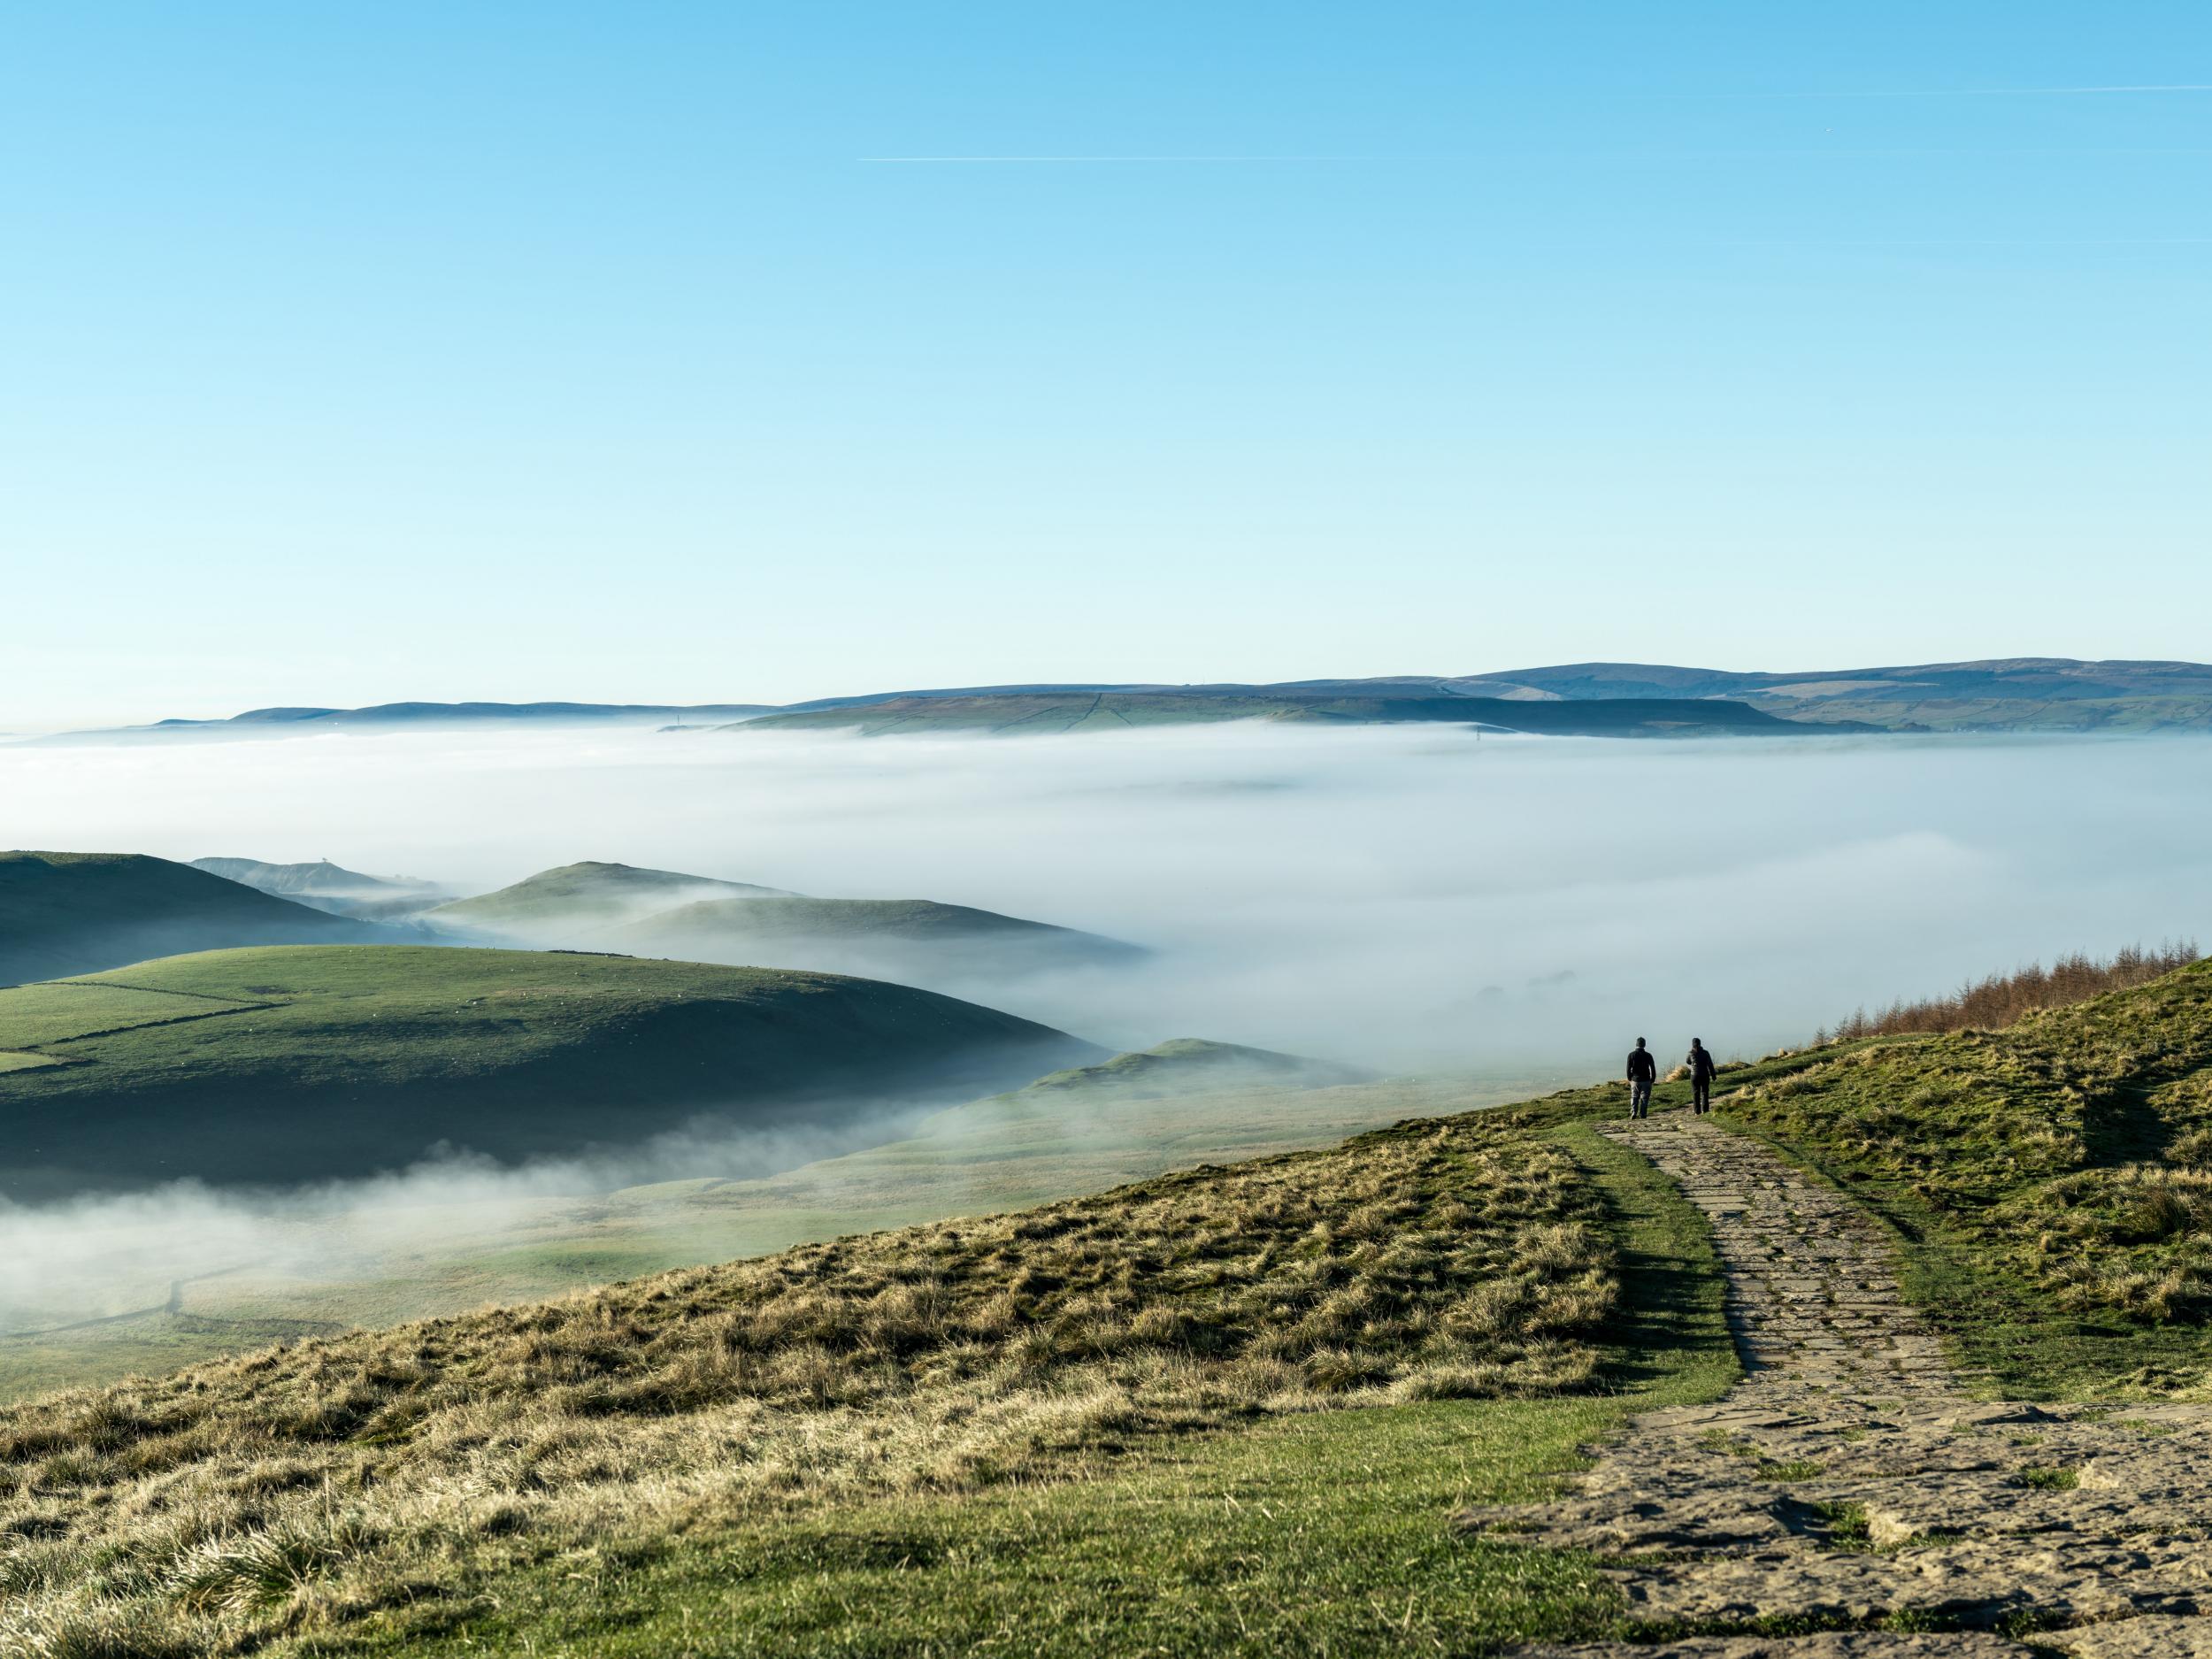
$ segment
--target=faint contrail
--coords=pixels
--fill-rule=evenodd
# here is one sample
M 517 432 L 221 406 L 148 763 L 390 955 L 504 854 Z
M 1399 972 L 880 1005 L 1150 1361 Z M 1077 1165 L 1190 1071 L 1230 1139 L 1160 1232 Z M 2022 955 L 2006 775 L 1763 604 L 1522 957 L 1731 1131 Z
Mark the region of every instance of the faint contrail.
M 2065 86 L 1920 88 L 1870 90 L 1810 90 L 1712 95 L 1726 99 L 1752 100 L 1832 99 L 1835 100 L 2019 96 L 2179 94 L 2212 92 L 2212 83 L 2164 83 Z
M 863 165 L 1485 165 L 1509 162 L 1555 161 L 1698 161 L 1739 159 L 1884 159 L 1934 157 L 1993 158 L 2102 157 L 2200 156 L 2212 154 L 2206 147 L 2105 147 L 2050 146 L 2026 148 L 1837 147 L 1797 147 L 1783 148 L 1670 150 L 1520 150 L 1508 155 L 913 155 L 856 157 Z
M 1463 159 L 1446 157 L 1301 155 L 914 155 L 864 156 L 856 158 L 864 163 L 963 165 L 1110 164 L 1294 164 L 1402 162 Z

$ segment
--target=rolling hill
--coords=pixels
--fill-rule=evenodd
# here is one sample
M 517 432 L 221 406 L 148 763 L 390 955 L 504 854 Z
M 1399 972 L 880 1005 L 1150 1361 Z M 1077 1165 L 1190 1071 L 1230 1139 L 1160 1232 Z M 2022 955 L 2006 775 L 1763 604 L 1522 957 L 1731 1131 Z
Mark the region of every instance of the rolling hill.
M 1742 672 L 1654 664 L 1587 663 L 1509 672 L 1447 683 L 1462 693 L 1578 701 L 1635 698 L 1730 698 L 1788 718 L 1865 722 L 1888 729 L 1947 731 L 2139 732 L 2212 728 L 2212 666 L 2176 661 L 2102 661 L 2025 657 L 1840 670 Z
M 734 703 L 702 705 L 617 704 L 571 702 L 443 702 L 408 701 L 352 708 L 303 706 L 260 708 L 219 718 L 169 718 L 142 726 L 77 733 L 33 741 L 125 741 L 253 739 L 338 730 L 375 733 L 419 729 L 502 728 L 519 726 L 611 725 L 654 725 L 673 721 L 726 720 L 764 710 L 772 705 Z
M 1008 1099 L 1061 1094 L 1105 1093 L 1131 1099 L 1154 1099 L 1205 1089 L 1277 1087 L 1300 1089 L 1336 1087 L 1372 1081 L 1372 1074 L 1354 1067 L 1251 1047 L 1188 1038 L 1170 1040 L 1146 1050 L 1125 1052 L 1100 1064 L 1064 1071 L 1038 1079 Z
M 425 913 L 431 926 L 480 933 L 514 941 L 575 945 L 604 930 L 693 902 L 714 899 L 788 897 L 781 889 L 604 862 L 585 861 L 541 872 L 495 892 L 447 902 Z
M 274 864 L 241 857 L 204 857 L 190 861 L 191 866 L 265 892 L 334 914 L 365 919 L 389 920 L 411 916 L 445 901 L 449 893 L 434 884 L 409 878 L 388 878 L 365 875 L 327 862 Z
M 765 965 L 811 965 L 832 971 L 892 976 L 994 977 L 1059 966 L 1121 964 L 1147 955 L 1141 948 L 1098 935 L 978 909 L 921 900 L 821 899 L 797 896 L 717 900 L 689 903 L 608 931 L 601 938 L 609 948 L 625 951 Z
M 932 900 L 820 899 L 768 887 L 610 863 L 586 862 L 546 871 L 493 893 L 442 905 L 423 914 L 424 925 L 482 941 L 595 949 L 754 966 L 802 967 L 861 975 L 961 985 L 1048 968 L 1129 962 L 1147 954 L 1138 947 L 1084 932 Z
M 188 865 L 142 855 L 0 851 L 0 985 L 86 973 L 157 956 L 235 946 L 392 940 L 400 935 L 283 899 Z
M 724 1125 L 836 1130 L 882 1115 L 887 1103 L 954 1100 L 1105 1056 L 1068 1034 L 926 991 L 831 976 L 549 953 L 380 946 L 223 950 L 143 963 L 126 972 L 0 991 L 0 1049 L 15 1059 L 0 1075 L 0 1120 L 12 1152 L 0 1173 L 0 1194 L 19 1199 L 189 1178 L 217 1184 L 282 1183 L 361 1175 L 405 1165 L 441 1142 L 504 1161 L 630 1145 L 706 1118 Z
M 674 729 L 856 730 L 866 734 L 931 731 L 1025 733 L 1257 718 L 1322 723 L 1453 722 L 1535 734 L 1622 736 L 1803 734 L 1806 731 L 2124 732 L 2212 729 L 2212 665 L 2185 662 L 2022 657 L 1834 670 L 1732 671 L 1672 664 L 1588 662 L 1457 675 L 1408 674 L 1259 684 L 1085 682 L 919 688 L 821 698 L 785 705 L 396 703 L 362 709 L 265 709 L 219 720 L 167 720 L 117 733 L 76 734 L 105 739 L 275 734 L 295 730 L 658 719 Z

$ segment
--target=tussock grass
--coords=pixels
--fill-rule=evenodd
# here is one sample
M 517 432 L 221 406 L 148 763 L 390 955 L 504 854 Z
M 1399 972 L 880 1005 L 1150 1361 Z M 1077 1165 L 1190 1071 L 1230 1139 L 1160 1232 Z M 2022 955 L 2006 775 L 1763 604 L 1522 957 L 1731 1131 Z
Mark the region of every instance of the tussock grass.
M 383 1609 L 466 1598 L 489 1555 L 556 1566 L 618 1535 L 652 1548 L 765 1515 L 810 1516 L 872 1497 L 955 1494 L 1096 1474 L 1145 1440 L 1356 1404 L 1555 1394 L 1591 1382 L 1618 1298 L 1616 1256 L 1597 1194 L 1525 1115 L 1495 1111 L 1404 1125 L 1330 1150 L 1198 1171 L 1009 1217 L 934 1225 L 798 1248 L 765 1260 L 676 1272 L 541 1304 L 299 1344 L 152 1380 L 60 1394 L 0 1412 L 0 1655 L 229 1653 L 286 1634 L 339 1633 Z

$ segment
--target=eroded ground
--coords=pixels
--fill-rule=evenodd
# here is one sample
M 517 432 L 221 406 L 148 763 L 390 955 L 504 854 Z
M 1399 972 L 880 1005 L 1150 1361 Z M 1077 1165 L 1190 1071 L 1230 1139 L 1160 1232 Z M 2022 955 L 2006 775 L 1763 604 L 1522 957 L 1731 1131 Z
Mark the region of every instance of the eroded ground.
M 1701 1120 L 1672 1115 L 1609 1130 L 1673 1177 L 1710 1219 L 1730 1280 L 1730 1311 L 1747 1378 L 1718 1403 L 1647 1413 L 1604 1449 L 1570 1496 L 1540 1504 L 1471 1511 L 1461 1518 L 1471 1531 L 1593 1551 L 1609 1561 L 1644 1640 L 1548 1650 L 1585 1659 L 1617 1655 L 1843 1659 L 1866 1655 L 2010 1655 L 2061 1652 L 2091 1659 L 2212 1654 L 2212 1408 L 2199 1403 L 2108 1408 L 1995 1402 L 1971 1397 L 1936 1337 L 1902 1300 L 1886 1236 L 1857 1207 L 1755 1141 Z

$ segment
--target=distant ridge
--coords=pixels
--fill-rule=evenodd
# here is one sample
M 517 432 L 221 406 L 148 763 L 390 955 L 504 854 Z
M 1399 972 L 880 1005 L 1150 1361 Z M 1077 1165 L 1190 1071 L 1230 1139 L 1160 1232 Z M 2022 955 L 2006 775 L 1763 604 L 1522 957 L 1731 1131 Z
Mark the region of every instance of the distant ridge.
M 351 871 L 325 860 L 305 863 L 274 864 L 249 858 L 219 856 L 192 859 L 191 867 L 333 914 L 370 919 L 391 919 L 411 916 L 446 900 L 451 892 L 432 883 L 407 878 L 379 878 Z
M 1525 734 L 1631 737 L 1796 734 L 1878 729 L 1863 724 L 1793 720 L 1735 701 L 1674 699 L 1534 700 L 1455 695 L 1380 695 L 1298 687 L 1209 687 L 1171 691 L 1008 693 L 958 696 L 918 696 L 762 717 L 724 728 L 741 731 L 854 729 L 869 737 L 950 731 L 1018 736 L 1249 719 L 1336 725 L 1437 723 Z
M 168 718 L 147 725 L 60 734 L 31 741 L 172 741 L 180 738 L 243 738 L 288 734 L 303 729 L 403 729 L 418 727 L 509 726 L 529 724 L 723 722 L 768 710 L 772 705 L 731 703 L 696 705 L 596 703 L 572 702 L 398 702 L 357 708 L 267 707 L 216 718 Z
M 193 736 L 245 737 L 317 729 L 655 721 L 668 726 L 994 732 L 1105 730 L 1126 726 L 1254 718 L 1366 724 L 1436 719 L 1533 733 L 1613 735 L 1801 734 L 1807 731 L 2126 732 L 2212 729 L 2212 665 L 2184 661 L 2024 657 L 1834 670 L 1730 671 L 1676 664 L 1594 661 L 1460 675 L 1406 674 L 1267 683 L 1051 682 L 907 689 L 813 699 L 784 705 L 549 703 L 394 703 L 354 709 L 271 707 L 218 720 L 180 720 L 39 741 L 157 741 Z M 1578 710 L 1543 715 L 1530 705 L 1582 704 Z

